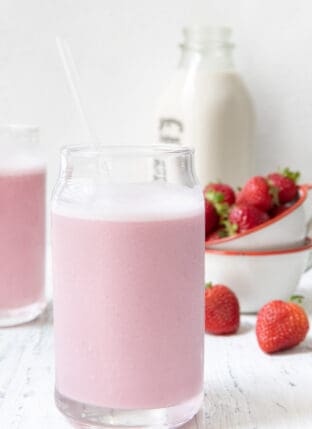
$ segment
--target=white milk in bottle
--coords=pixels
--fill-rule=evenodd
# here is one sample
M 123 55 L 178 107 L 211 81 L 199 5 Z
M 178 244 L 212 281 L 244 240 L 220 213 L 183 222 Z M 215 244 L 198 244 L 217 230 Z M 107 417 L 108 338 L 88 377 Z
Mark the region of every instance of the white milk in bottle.
M 235 70 L 232 59 L 233 44 L 230 43 L 231 30 L 226 27 L 196 27 L 183 29 L 184 39 L 180 64 L 166 90 L 160 99 L 157 106 L 157 123 L 159 138 L 161 142 L 179 143 L 194 147 L 196 171 L 202 186 L 211 181 L 222 181 L 235 186 L 242 186 L 252 173 L 252 146 L 254 123 L 254 116 L 252 102 L 248 92 L 239 75 Z

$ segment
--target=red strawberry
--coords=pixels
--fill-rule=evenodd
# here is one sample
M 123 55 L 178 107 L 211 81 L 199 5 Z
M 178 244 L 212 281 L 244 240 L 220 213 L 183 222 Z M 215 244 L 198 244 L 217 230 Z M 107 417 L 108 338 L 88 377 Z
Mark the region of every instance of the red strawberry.
M 244 196 L 242 192 L 242 189 L 241 189 L 237 192 L 236 197 L 236 204 L 245 204 L 244 200 Z
M 214 285 L 208 284 L 205 289 L 205 328 L 206 332 L 214 334 L 228 334 L 235 333 L 238 329 L 240 320 L 239 307 L 239 303 L 237 298 L 233 291 L 226 286 L 222 285 Z
M 284 205 L 276 206 L 275 206 L 271 209 L 269 213 L 271 218 L 275 217 L 282 213 L 283 213 L 290 208 L 290 205 L 286 204 L 282 204 Z
M 259 176 L 255 176 L 249 179 L 243 188 L 240 192 L 237 199 L 237 203 L 240 204 L 252 205 L 265 212 L 269 211 L 273 207 L 273 203 L 278 204 L 277 191 L 274 187 L 269 185 L 268 181 L 263 177 Z
M 221 227 L 222 228 L 219 228 L 210 234 L 208 236 L 206 239 L 208 241 L 217 240 L 226 237 L 228 235 L 225 229 Z
M 309 322 L 305 312 L 301 306 L 293 302 L 286 302 L 278 300 L 270 302 L 262 307 L 258 314 L 256 325 L 256 334 L 259 345 L 262 350 L 267 353 L 271 353 L 294 347 L 304 340 L 309 328 Z
M 206 199 L 205 200 L 205 225 L 206 237 L 215 229 L 218 224 L 219 220 L 219 217 L 216 210 L 214 206 L 211 202 Z
M 265 212 L 260 210 L 256 207 L 249 205 L 236 205 L 232 207 L 229 216 L 229 224 L 226 224 L 229 235 L 233 235 L 233 233 L 238 232 L 242 232 L 248 230 L 261 224 L 265 222 L 269 219 L 269 215 Z
M 272 173 L 267 176 L 268 180 L 271 185 L 278 189 L 278 197 L 281 204 L 289 202 L 296 198 L 298 194 L 298 188 L 296 184 L 297 181 L 300 176 L 300 172 L 292 172 L 287 168 L 281 173 Z
M 229 185 L 221 183 L 210 183 L 205 187 L 204 192 L 205 195 L 210 192 L 216 192 L 222 194 L 223 196 L 222 203 L 226 203 L 230 206 L 234 204 L 235 202 L 235 193 L 234 191 Z

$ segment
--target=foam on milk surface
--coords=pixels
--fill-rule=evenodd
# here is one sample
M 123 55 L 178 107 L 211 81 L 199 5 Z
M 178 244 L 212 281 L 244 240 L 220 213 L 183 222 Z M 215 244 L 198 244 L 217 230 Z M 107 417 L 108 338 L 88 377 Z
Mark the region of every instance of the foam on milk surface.
M 52 204 L 52 211 L 56 214 L 69 217 L 88 219 L 96 219 L 120 221 L 136 221 L 143 220 L 150 221 L 186 217 L 197 215 L 203 213 L 204 207 L 201 190 L 198 186 L 197 192 L 194 192 L 194 188 L 189 188 L 178 185 L 157 182 L 145 184 L 106 184 L 96 185 L 85 182 L 81 183 L 77 183 L 68 184 L 62 189 L 58 189 L 56 193 L 57 196 Z
M 24 154 L 14 153 L 16 154 L 10 154 L 6 156 L 1 157 L 0 162 L 0 175 L 5 175 L 26 174 L 35 171 L 40 171 L 45 169 L 45 165 L 44 161 L 38 158 Z

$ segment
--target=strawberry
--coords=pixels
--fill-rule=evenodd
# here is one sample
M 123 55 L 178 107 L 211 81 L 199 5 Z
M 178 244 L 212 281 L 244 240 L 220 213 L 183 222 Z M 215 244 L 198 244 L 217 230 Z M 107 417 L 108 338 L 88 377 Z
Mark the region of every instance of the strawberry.
M 205 200 L 205 232 L 207 237 L 217 226 L 219 221 L 219 217 L 217 212 L 214 206 L 211 202 L 206 199 Z
M 273 203 L 278 205 L 278 190 L 273 186 L 271 186 L 265 178 L 260 176 L 255 176 L 249 179 L 243 188 L 240 192 L 237 199 L 237 203 L 240 204 L 252 205 L 265 212 L 269 211 L 273 207 Z
M 279 300 L 274 300 L 263 306 L 258 313 L 256 325 L 256 334 L 259 345 L 262 350 L 267 353 L 273 353 L 282 350 L 291 348 L 297 345 L 304 340 L 309 328 L 309 322 L 306 314 L 301 306 L 294 302 L 287 302 Z M 300 297 L 293 297 L 293 299 L 297 299 Z
M 211 190 L 203 194 L 205 197 L 205 208 L 206 230 L 206 237 L 216 228 L 220 221 L 228 215 L 229 205 L 224 202 L 224 196 L 222 193 L 215 191 Z
M 210 183 L 205 187 L 204 192 L 205 196 L 208 193 L 215 192 L 219 193 L 223 195 L 223 198 L 221 202 L 226 203 L 230 206 L 234 204 L 235 202 L 235 193 L 234 191 L 229 185 L 221 183 Z
M 208 241 L 212 241 L 227 237 L 227 231 L 222 227 L 221 227 L 214 231 L 210 234 L 208 236 L 206 239 Z
M 228 222 L 224 222 L 229 235 L 232 235 L 237 232 L 242 232 L 248 230 L 261 224 L 265 222 L 269 219 L 269 215 L 265 212 L 261 210 L 254 206 L 241 204 L 233 206 L 230 212 Z
M 293 200 L 297 197 L 298 193 L 298 188 L 296 183 L 300 176 L 300 172 L 292 172 L 289 168 L 285 168 L 281 173 L 272 173 L 267 176 L 270 185 L 271 185 L 278 189 L 278 197 L 281 204 L 289 202 Z
M 275 217 L 283 213 L 290 208 L 290 205 L 288 204 L 281 204 L 283 205 L 275 206 L 271 209 L 269 213 L 271 218 Z
M 226 286 L 218 284 L 214 286 L 210 283 L 206 285 L 205 292 L 205 328 L 206 332 L 219 335 L 235 333 L 238 329 L 240 320 L 239 307 L 239 303 L 237 298 L 233 291 Z

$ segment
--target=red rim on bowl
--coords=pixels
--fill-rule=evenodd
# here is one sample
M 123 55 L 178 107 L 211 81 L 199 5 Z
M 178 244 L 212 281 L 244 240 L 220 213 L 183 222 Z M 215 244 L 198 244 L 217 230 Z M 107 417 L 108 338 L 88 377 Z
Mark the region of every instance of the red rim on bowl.
M 308 250 L 312 248 L 312 239 L 309 237 L 307 237 L 304 244 L 302 246 L 285 249 L 274 250 L 258 251 L 231 250 L 226 250 L 206 248 L 205 253 L 208 254 L 224 255 L 239 256 L 259 256 L 280 255 L 287 254 L 296 253 Z
M 243 237 L 256 232 L 273 224 L 278 221 L 287 216 L 299 207 L 306 200 L 309 190 L 312 190 L 312 185 L 308 184 L 304 185 L 299 185 L 299 197 L 297 201 L 285 211 L 270 219 L 262 224 L 243 232 L 228 237 L 210 240 L 206 240 L 206 249 L 211 250 L 211 246 L 226 243 L 233 240 Z

